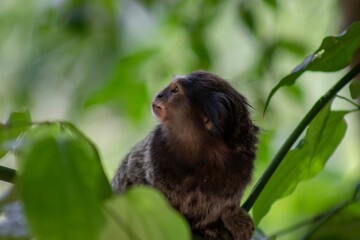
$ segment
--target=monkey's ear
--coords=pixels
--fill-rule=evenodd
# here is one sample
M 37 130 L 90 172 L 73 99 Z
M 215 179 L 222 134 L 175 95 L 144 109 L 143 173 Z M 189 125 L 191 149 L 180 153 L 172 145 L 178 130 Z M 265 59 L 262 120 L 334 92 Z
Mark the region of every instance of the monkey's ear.
M 215 136 L 219 137 L 224 135 L 226 129 L 232 114 L 230 102 L 224 93 L 218 92 L 211 92 L 206 98 L 203 102 L 203 108 L 205 116 L 204 121 L 205 127 L 212 132 Z

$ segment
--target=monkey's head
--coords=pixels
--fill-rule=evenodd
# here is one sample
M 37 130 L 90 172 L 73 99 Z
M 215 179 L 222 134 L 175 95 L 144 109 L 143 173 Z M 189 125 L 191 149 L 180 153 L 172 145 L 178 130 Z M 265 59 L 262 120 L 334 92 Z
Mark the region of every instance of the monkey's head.
M 238 149 L 247 145 L 246 140 L 252 145 L 256 140 L 257 127 L 251 122 L 248 109 L 248 105 L 245 98 L 239 93 L 227 82 L 218 76 L 204 71 L 196 71 L 184 76 L 176 76 L 168 86 L 157 94 L 154 99 L 152 105 L 153 112 L 163 126 L 177 136 L 190 143 L 194 140 L 199 139 L 204 139 L 225 142 L 229 147 Z

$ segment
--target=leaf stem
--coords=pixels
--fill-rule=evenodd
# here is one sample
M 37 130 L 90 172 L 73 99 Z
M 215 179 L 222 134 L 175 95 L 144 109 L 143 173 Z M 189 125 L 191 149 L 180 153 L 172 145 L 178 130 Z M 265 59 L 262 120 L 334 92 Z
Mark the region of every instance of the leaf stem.
M 301 121 L 281 147 L 261 177 L 256 184 L 249 196 L 245 202 L 242 207 L 246 210 L 249 211 L 268 182 L 271 177 L 278 167 L 288 152 L 301 134 L 312 120 L 320 111 L 337 93 L 341 89 L 360 73 L 360 63 L 359 63 L 353 68 L 342 78 L 327 92 L 315 103 L 311 109 Z
M 2 166 L 0 166 L 0 180 L 3 181 L 10 183 L 13 183 L 16 175 L 16 171 L 13 169 Z

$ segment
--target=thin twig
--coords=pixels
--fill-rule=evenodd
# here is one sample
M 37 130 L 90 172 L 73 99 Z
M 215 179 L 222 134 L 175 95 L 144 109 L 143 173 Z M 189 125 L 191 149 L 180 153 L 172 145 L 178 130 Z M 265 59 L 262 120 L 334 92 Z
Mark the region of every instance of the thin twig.
M 359 109 L 360 109 L 360 105 L 359 105 L 356 103 L 345 97 L 340 95 L 337 95 L 335 96 L 350 103 L 355 106 Z

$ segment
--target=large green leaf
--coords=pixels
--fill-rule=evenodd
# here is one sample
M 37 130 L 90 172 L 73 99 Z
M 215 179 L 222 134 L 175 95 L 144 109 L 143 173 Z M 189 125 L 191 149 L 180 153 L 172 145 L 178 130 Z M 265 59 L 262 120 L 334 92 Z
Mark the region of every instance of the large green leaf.
M 299 182 L 313 177 L 321 171 L 329 158 L 337 148 L 345 134 L 347 125 L 344 119 L 345 111 L 330 111 L 330 105 L 327 105 L 316 117 L 309 126 L 305 137 L 296 149 L 290 151 L 286 156 L 259 196 L 253 208 L 253 214 L 255 222 L 259 223 L 269 210 L 272 204 L 279 199 L 289 195 L 293 192 Z
M 162 195 L 154 189 L 139 186 L 130 189 L 123 194 L 109 201 L 104 208 L 108 219 L 108 225 L 103 235 L 103 240 L 111 240 L 115 239 L 130 240 L 147 240 L 151 239 L 162 240 L 183 240 L 190 239 L 191 235 L 185 219 L 173 209 L 170 206 Z
M 332 36 L 326 37 L 323 41 L 321 45 L 313 54 L 309 56 L 288 75 L 283 78 L 271 91 L 266 102 L 264 112 L 265 112 L 272 97 L 279 88 L 286 86 L 293 85 L 299 76 L 303 74 L 306 70 L 315 71 L 321 71 L 328 72 L 337 71 L 349 65 L 356 51 L 360 45 L 360 22 L 355 22 L 357 23 L 352 24 L 348 29 L 341 34 L 337 36 Z
M 23 202 L 26 215 L 31 229 L 36 239 L 53 240 L 68 240 L 98 239 L 104 219 L 100 205 L 103 199 L 111 194 L 110 187 L 101 165 L 98 155 L 92 144 L 87 139 L 82 137 L 78 132 L 74 131 L 65 124 L 51 124 L 39 126 L 30 130 L 24 138 L 23 143 L 24 147 L 19 152 L 19 173 L 17 182 L 20 196 Z
M 0 158 L 4 156 L 9 150 L 14 148 L 14 144 L 16 139 L 30 127 L 31 123 L 31 118 L 29 112 L 25 111 L 27 112 L 13 112 L 5 124 L 0 124 Z

